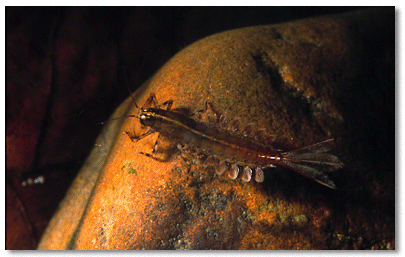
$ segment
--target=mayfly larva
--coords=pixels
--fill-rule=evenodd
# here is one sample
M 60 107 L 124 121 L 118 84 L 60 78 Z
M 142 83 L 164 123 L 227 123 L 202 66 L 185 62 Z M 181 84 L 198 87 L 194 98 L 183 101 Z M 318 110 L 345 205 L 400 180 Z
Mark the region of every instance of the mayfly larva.
M 142 125 L 149 127 L 147 132 L 137 137 L 130 137 L 134 141 L 156 132 L 175 143 L 181 152 L 198 152 L 205 156 L 204 166 L 216 165 L 216 173 L 220 175 L 229 170 L 228 176 L 232 179 L 236 179 L 242 168 L 242 174 L 241 179 L 246 182 L 250 181 L 254 172 L 254 180 L 263 183 L 264 177 L 263 169 L 277 165 L 283 166 L 331 188 L 337 188 L 325 173 L 344 167 L 342 162 L 336 156 L 326 153 L 332 148 L 333 138 L 312 145 L 291 151 L 284 152 L 273 149 L 270 145 L 276 137 L 272 135 L 263 141 L 264 130 L 260 129 L 253 134 L 254 124 L 249 124 L 242 129 L 240 119 L 236 119 L 232 122 L 228 122 L 225 116 L 221 115 L 214 124 L 207 122 L 200 122 L 171 108 L 174 101 L 168 100 L 160 106 L 157 100 L 155 94 L 151 93 L 144 105 L 140 108 L 136 105 L 134 98 L 134 104 L 139 111 L 138 115 L 125 116 L 139 118 Z M 157 152 L 157 140 L 153 152 Z M 167 109 L 161 109 L 164 105 Z

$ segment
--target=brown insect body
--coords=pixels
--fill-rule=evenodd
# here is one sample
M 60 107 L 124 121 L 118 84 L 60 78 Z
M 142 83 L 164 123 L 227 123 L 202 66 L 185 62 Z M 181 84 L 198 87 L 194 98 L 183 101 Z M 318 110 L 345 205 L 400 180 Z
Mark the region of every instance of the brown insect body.
M 206 156 L 205 165 L 217 165 L 216 173 L 221 175 L 225 170 L 229 170 L 229 177 L 234 179 L 239 175 L 240 165 L 244 167 L 242 173 L 242 181 L 250 181 L 253 173 L 252 168 L 256 169 L 254 179 L 261 183 L 264 179 L 263 169 L 277 165 L 283 166 L 312 179 L 328 187 L 335 188 L 334 184 L 325 173 L 343 167 L 343 165 L 336 156 L 326 153 L 331 149 L 333 138 L 304 148 L 286 152 L 281 152 L 273 149 L 270 145 L 276 138 L 272 135 L 267 142 L 261 138 L 264 130 L 258 130 L 256 134 L 252 133 L 253 125 L 249 124 L 243 129 L 239 129 L 240 120 L 236 120 L 232 123 L 227 124 L 226 117 L 222 115 L 215 123 L 199 122 L 189 117 L 171 109 L 172 101 L 165 102 L 162 106 L 167 105 L 167 110 L 161 109 L 154 94 L 151 95 L 142 108 L 136 107 L 140 110 L 138 116 L 130 115 L 140 119 L 141 124 L 150 128 L 147 132 L 132 140 L 138 140 L 143 137 L 156 132 L 175 143 L 181 152 L 199 152 Z M 151 104 L 153 108 L 144 108 Z

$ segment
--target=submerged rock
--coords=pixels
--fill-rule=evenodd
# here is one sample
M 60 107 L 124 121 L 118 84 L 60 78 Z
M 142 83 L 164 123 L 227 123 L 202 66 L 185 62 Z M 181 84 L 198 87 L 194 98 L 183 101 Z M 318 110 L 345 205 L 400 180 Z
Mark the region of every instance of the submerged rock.
M 174 108 L 185 108 L 191 113 L 204 108 L 205 102 L 210 102 L 216 111 L 232 119 L 240 117 L 243 124 L 254 123 L 257 129 L 262 127 L 278 137 L 273 145 L 277 149 L 290 150 L 334 137 L 336 141 L 334 152 L 347 166 L 332 176 L 338 185 L 351 191 L 334 191 L 299 175 L 282 168 L 266 170 L 263 184 L 253 182 L 245 183 L 241 179 L 231 180 L 225 175 L 215 175 L 215 167 L 204 168 L 200 162 L 188 164 L 170 146 L 170 140 L 159 141 L 159 156 L 170 157 L 168 161 L 158 161 L 140 152 L 151 153 L 158 135 L 154 134 L 133 143 L 126 133 L 138 135 L 145 131 L 134 117 L 108 124 L 100 136 L 94 149 L 48 227 L 39 245 L 39 249 L 304 249 L 347 249 L 395 247 L 394 220 L 394 189 L 394 172 L 393 165 L 369 157 L 382 149 L 377 147 L 370 151 L 367 138 L 374 136 L 371 132 L 385 133 L 387 129 L 375 124 L 381 119 L 392 122 L 385 114 L 393 112 L 392 94 L 394 86 L 393 46 L 394 38 L 394 9 L 374 9 L 352 13 L 302 20 L 280 24 L 245 28 L 223 32 L 198 41 L 178 53 L 133 95 L 140 107 L 153 92 L 160 103 L 172 99 Z M 128 98 L 113 116 L 137 115 L 132 100 Z M 374 140 L 391 142 L 393 138 L 380 135 Z M 376 175 L 383 166 L 386 176 Z M 357 240 L 343 240 L 349 235 Z

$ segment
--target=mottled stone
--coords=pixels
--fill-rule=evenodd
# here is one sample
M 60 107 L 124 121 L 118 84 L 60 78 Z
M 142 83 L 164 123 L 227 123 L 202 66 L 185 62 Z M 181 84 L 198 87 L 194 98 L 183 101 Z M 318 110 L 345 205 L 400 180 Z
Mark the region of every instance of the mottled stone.
M 382 120 L 392 107 L 393 77 L 393 37 L 394 9 L 377 9 L 332 16 L 302 20 L 282 24 L 244 28 L 220 33 L 201 40 L 182 50 L 157 72 L 135 95 L 138 105 L 143 105 L 151 92 L 155 93 L 160 103 L 172 99 L 175 107 L 187 108 L 192 112 L 203 108 L 207 100 L 219 111 L 231 119 L 240 117 L 244 125 L 252 122 L 277 136 L 274 146 L 279 149 L 289 150 L 333 137 L 337 139 L 334 152 L 347 166 L 332 176 L 339 186 L 355 190 L 347 191 L 335 191 L 282 168 L 266 170 L 263 184 L 242 182 L 239 176 L 235 181 L 215 174 L 215 167 L 204 168 L 198 161 L 188 165 L 176 152 L 168 161 L 161 162 L 142 154 L 151 152 L 157 135 L 151 135 L 133 143 L 125 132 L 138 135 L 143 131 L 137 119 L 131 118 L 110 123 L 103 131 L 86 163 L 51 222 L 39 245 L 39 249 L 350 249 L 395 248 L 394 229 L 394 199 L 393 164 L 382 162 L 365 154 L 376 154 L 382 147 L 369 150 L 369 131 L 386 133 L 388 129 L 375 125 L 375 114 Z M 137 114 L 129 98 L 112 117 Z M 160 155 L 166 156 L 173 152 L 169 147 L 170 140 L 158 142 Z M 389 143 L 391 138 L 384 134 L 372 138 L 378 142 L 384 139 Z M 384 168 L 384 176 L 378 174 L 380 168 Z M 391 154 L 393 149 L 384 149 Z

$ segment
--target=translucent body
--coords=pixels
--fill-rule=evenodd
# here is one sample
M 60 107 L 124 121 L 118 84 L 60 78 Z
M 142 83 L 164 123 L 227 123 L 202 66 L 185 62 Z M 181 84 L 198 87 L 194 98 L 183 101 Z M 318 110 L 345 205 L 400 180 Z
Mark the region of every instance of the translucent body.
M 262 138 L 265 130 L 261 129 L 254 132 L 255 126 L 251 123 L 241 129 L 241 119 L 236 119 L 232 122 L 228 122 L 225 116 L 221 116 L 217 119 L 210 117 L 214 122 L 205 122 L 197 121 L 172 109 L 172 101 L 165 102 L 162 106 L 167 105 L 166 111 L 159 106 L 154 94 L 151 95 L 140 110 L 138 116 L 129 116 L 139 118 L 141 123 L 150 128 L 148 132 L 132 139 L 137 140 L 152 133 L 158 132 L 160 136 L 165 137 L 178 145 L 178 150 L 202 154 L 207 157 L 204 165 L 217 165 L 216 172 L 219 176 L 229 169 L 229 177 L 235 180 L 240 172 L 240 166 L 244 166 L 241 179 L 246 182 L 251 180 L 253 173 L 252 168 L 255 172 L 254 179 L 261 183 L 264 179 L 263 169 L 277 165 L 286 167 L 331 188 L 335 188 L 334 184 L 324 172 L 335 170 L 344 166 L 337 157 L 327 153 L 331 149 L 333 138 L 304 148 L 286 152 L 281 152 L 273 149 L 270 145 L 275 139 L 275 135 L 271 135 L 266 139 Z

